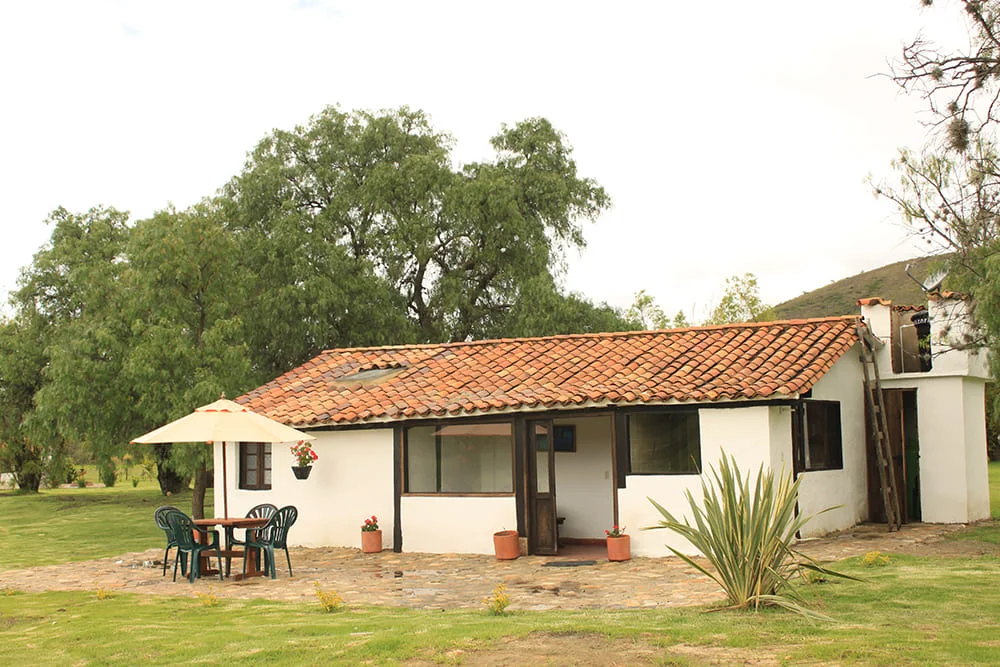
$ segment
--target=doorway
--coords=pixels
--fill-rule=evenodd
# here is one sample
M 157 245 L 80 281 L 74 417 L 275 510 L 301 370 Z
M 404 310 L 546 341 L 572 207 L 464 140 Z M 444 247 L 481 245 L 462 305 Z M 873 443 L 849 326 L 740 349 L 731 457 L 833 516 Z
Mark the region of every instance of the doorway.
M 883 397 L 885 406 L 890 454 L 897 482 L 897 496 L 902 522 L 921 521 L 921 514 L 919 462 L 920 458 L 917 422 L 917 389 L 883 389 Z M 887 520 L 877 467 L 877 456 L 869 425 L 867 441 L 868 471 L 868 495 L 871 521 L 883 523 Z
M 529 554 L 555 555 L 558 551 L 557 519 L 553 435 L 553 425 L 551 419 L 526 420 L 527 432 L 527 489 L 529 520 L 528 542 Z

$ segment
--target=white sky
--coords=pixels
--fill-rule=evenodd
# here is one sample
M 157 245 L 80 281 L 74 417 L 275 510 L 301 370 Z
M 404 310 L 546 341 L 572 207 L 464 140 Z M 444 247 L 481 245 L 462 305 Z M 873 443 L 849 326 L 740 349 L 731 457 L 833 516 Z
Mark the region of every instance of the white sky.
M 568 258 L 567 288 L 624 308 L 640 288 L 649 291 L 668 314 L 683 308 L 696 321 L 719 299 L 726 276 L 755 272 L 765 301 L 776 303 L 849 275 L 924 252 L 905 232 L 890 206 L 873 198 L 864 176 L 893 177 L 888 164 L 900 146 L 922 144 L 921 101 L 904 97 L 889 80 L 873 76 L 917 33 L 961 43 L 966 32 L 952 0 L 922 11 L 918 0 L 610 2 L 411 2 L 277 1 L 31 1 L 0 5 L 0 126 L 5 134 L 0 162 L 0 290 L 14 289 L 18 272 L 51 234 L 43 219 L 58 205 L 77 211 L 108 204 L 143 219 L 170 203 L 183 208 L 212 193 L 238 172 L 252 146 L 273 128 L 291 129 L 331 103 L 350 109 L 383 109 L 405 104 L 428 112 L 436 129 L 454 135 L 458 161 L 490 159 L 488 140 L 503 124 L 543 115 L 568 136 L 581 174 L 597 179 L 613 196 L 614 207 L 586 229 L 588 248 Z

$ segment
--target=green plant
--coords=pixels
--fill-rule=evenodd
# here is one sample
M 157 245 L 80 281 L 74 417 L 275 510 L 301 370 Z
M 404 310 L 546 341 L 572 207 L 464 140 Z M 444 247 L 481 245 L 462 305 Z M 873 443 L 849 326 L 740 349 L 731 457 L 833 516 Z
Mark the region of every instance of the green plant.
M 134 477 L 131 480 L 133 488 L 137 488 L 139 483 L 139 479 Z
M 214 607 L 218 605 L 219 601 L 217 597 L 212 590 L 210 585 L 207 592 L 194 592 L 195 596 L 203 606 L 210 607 Z
M 876 550 L 865 554 L 861 559 L 862 565 L 867 568 L 888 566 L 889 562 L 889 556 L 883 554 L 879 551 Z
M 6 597 L 22 594 L 22 591 L 13 587 L 8 586 L 3 589 L 3 595 Z
M 112 599 L 116 596 L 113 591 L 102 586 L 98 584 L 96 592 L 96 596 L 98 600 L 105 600 Z
M 303 467 L 311 465 L 314 461 L 318 460 L 318 456 L 308 443 L 300 439 L 297 444 L 291 446 L 290 450 L 294 457 L 296 457 L 298 466 Z
M 483 603 L 487 606 L 488 611 L 490 615 L 499 616 L 505 615 L 505 611 L 511 602 L 509 597 L 506 593 L 506 587 L 504 583 L 499 583 L 493 590 L 490 596 L 483 599 Z
M 605 529 L 605 533 L 607 537 L 621 537 L 626 535 L 625 528 L 616 525 L 610 530 Z
M 823 567 L 792 547 L 796 534 L 814 515 L 796 514 L 799 481 L 792 482 L 790 475 L 783 474 L 776 480 L 773 471 L 759 467 L 753 487 L 750 476 L 743 477 L 733 458 L 723 454 L 718 469 L 710 468 L 709 482 L 702 481 L 702 503 L 697 502 L 689 490 L 685 493 L 694 521 L 694 526 L 685 518 L 683 522 L 653 500 L 649 499 L 664 518 L 650 529 L 669 529 L 687 539 L 712 564 L 710 569 L 670 546 L 671 551 L 690 565 L 715 581 L 726 592 L 728 608 L 750 608 L 757 610 L 762 606 L 779 606 L 802 614 L 819 617 L 803 607 L 801 594 L 790 584 L 806 570 L 822 575 L 855 579 Z
M 87 484 L 86 477 L 86 469 L 81 467 L 77 476 L 76 477 L 76 483 L 79 488 L 86 488 Z
M 373 514 L 370 518 L 366 518 L 361 528 L 361 532 L 373 532 L 379 529 L 377 517 Z
M 317 597 L 322 608 L 329 613 L 335 612 L 340 610 L 344 607 L 344 602 L 341 596 L 335 590 L 326 591 L 321 588 L 318 582 L 314 582 Z

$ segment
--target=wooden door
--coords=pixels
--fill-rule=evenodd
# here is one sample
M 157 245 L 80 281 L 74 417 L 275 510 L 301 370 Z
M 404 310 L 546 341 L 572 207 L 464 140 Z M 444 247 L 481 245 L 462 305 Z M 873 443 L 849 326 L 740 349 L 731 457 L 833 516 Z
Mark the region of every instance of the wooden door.
M 554 456 L 552 441 L 553 426 L 551 420 L 527 420 L 528 471 L 529 525 L 529 549 L 531 553 L 551 555 L 557 553 L 557 522 Z
M 912 490 L 920 483 L 916 476 L 916 470 L 907 471 L 907 458 L 904 454 L 908 448 L 905 444 L 908 438 L 913 439 L 915 449 L 915 390 L 885 389 L 883 393 L 891 461 L 894 468 L 897 482 L 897 499 L 900 510 L 902 523 L 919 519 L 919 495 L 915 498 Z M 872 438 L 869 417 L 866 412 L 868 463 L 869 511 L 870 520 L 877 522 L 886 522 L 884 502 L 881 494 L 875 447 Z M 903 408 L 912 404 L 914 410 L 909 411 Z M 912 461 L 909 466 L 914 467 L 917 461 Z

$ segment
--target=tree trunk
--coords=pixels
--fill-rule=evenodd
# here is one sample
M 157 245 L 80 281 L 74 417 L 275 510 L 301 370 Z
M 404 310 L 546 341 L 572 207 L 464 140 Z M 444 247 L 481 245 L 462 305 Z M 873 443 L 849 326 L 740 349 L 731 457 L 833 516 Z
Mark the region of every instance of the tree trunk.
M 192 518 L 199 519 L 205 518 L 204 514 L 205 498 L 209 475 L 205 465 L 201 464 L 194 476 L 192 503 Z
M 23 492 L 27 492 L 38 493 L 42 478 L 41 473 L 27 473 L 23 472 L 15 472 L 14 478 L 19 490 Z
M 169 467 L 169 462 L 171 447 L 169 444 L 158 444 L 154 446 L 155 457 L 157 464 L 157 477 L 160 488 L 163 495 L 170 495 L 178 493 L 186 488 L 187 484 L 187 478 L 180 475 Z

